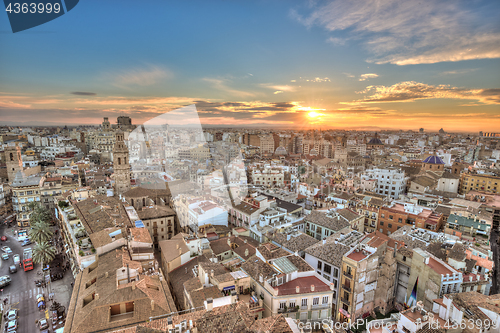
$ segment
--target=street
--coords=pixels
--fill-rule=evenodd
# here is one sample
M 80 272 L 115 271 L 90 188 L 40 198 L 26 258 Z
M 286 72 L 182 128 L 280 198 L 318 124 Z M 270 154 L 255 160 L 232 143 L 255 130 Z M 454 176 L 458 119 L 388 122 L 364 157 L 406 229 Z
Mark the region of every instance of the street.
M 18 309 L 19 313 L 17 333 L 28 333 L 40 331 L 35 327 L 35 321 L 43 317 L 44 313 L 38 311 L 35 298 L 40 293 L 46 293 L 45 288 L 36 287 L 34 281 L 43 278 L 36 273 L 41 270 L 39 265 L 35 265 L 33 270 L 24 273 L 23 268 L 18 266 L 18 271 L 15 273 L 9 273 L 9 266 L 14 264 L 12 257 L 15 254 L 19 254 L 22 262 L 23 252 L 23 248 L 13 233 L 14 228 L 6 228 L 1 222 L 0 234 L 8 237 L 7 241 L 1 242 L 0 245 L 10 247 L 13 253 L 10 256 L 9 260 L 0 260 L 0 276 L 7 275 L 11 277 L 11 284 L 3 288 L 2 299 L 8 298 L 8 302 L 5 309 L 9 310 L 12 308 Z M 5 320 L 3 323 L 2 331 L 5 327 Z M 24 247 L 27 248 L 32 247 L 34 244 Z
M 0 223 L 0 235 L 7 235 L 7 241 L 0 242 L 0 246 L 7 246 L 11 248 L 12 252 L 9 256 L 9 260 L 0 260 L 0 276 L 7 275 L 11 277 L 11 284 L 3 288 L 0 296 L 2 300 L 7 298 L 9 303 L 3 308 L 7 310 L 14 309 L 18 309 L 19 313 L 17 333 L 28 333 L 39 332 L 35 322 L 46 315 L 44 311 L 39 311 L 36 302 L 36 296 L 39 294 L 44 294 L 46 302 L 46 309 L 49 309 L 52 302 L 48 300 L 49 293 L 55 293 L 54 300 L 62 304 L 67 309 L 71 295 L 73 278 L 69 271 L 67 272 L 62 280 L 52 282 L 45 288 L 37 287 L 34 281 L 45 278 L 41 273 L 41 268 L 39 264 L 34 264 L 34 269 L 26 272 L 22 267 L 17 266 L 17 273 L 9 273 L 9 266 L 14 264 L 12 258 L 14 254 L 19 254 L 22 262 L 24 248 L 34 248 L 34 243 L 30 245 L 23 247 L 14 235 L 14 230 L 18 230 L 16 226 L 8 228 L 2 223 Z M 3 332 L 5 327 L 5 320 L 2 320 L 2 327 L 0 332 Z M 50 331 L 53 331 L 52 326 Z

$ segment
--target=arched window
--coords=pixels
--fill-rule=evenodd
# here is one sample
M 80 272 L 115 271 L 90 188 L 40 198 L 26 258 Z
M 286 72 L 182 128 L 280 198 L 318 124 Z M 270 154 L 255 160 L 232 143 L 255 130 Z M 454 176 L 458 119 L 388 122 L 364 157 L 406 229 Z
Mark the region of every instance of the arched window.
M 122 164 L 121 163 L 121 159 L 122 158 L 118 157 L 118 165 Z
M 10 153 L 10 161 L 14 161 L 13 154 L 14 153 Z

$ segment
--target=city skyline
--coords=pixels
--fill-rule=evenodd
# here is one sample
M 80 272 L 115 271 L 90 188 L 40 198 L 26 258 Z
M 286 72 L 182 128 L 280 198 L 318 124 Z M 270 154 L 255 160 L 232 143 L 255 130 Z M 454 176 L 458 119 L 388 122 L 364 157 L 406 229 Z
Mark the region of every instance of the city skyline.
M 463 1 L 408 3 L 363 1 L 355 5 L 343 2 L 270 2 L 260 1 L 249 3 L 197 2 L 194 11 L 192 4 L 155 2 L 148 6 L 126 0 L 118 7 L 108 3 L 81 3 L 70 13 L 46 24 L 17 34 L 10 33 L 6 13 L 0 21 L 0 42 L 4 46 L 0 52 L 0 125 L 43 126 L 88 125 L 101 123 L 103 117 L 130 116 L 138 125 L 164 112 L 195 103 L 203 126 L 294 129 L 407 130 L 436 132 L 441 128 L 448 132 L 497 132 L 500 127 L 500 90 L 499 86 L 500 28 L 495 17 L 500 5 L 493 1 L 479 1 L 472 4 Z

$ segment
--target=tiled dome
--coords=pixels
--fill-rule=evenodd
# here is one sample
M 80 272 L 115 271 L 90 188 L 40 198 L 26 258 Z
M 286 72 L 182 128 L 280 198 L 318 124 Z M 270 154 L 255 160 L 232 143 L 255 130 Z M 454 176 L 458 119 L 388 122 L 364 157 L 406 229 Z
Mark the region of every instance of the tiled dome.
M 428 157 L 423 161 L 423 163 L 432 164 L 445 164 L 442 159 L 438 156 L 433 155 Z

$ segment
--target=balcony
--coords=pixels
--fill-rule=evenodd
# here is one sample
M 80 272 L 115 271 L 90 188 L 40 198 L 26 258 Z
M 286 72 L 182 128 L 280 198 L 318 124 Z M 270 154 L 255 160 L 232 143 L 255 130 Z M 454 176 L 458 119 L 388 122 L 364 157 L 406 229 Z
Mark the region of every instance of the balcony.
M 316 309 L 329 308 L 330 307 L 330 303 L 324 303 L 320 304 L 312 305 L 312 308 L 313 310 Z
M 350 305 L 350 301 L 347 299 L 343 297 L 341 297 L 341 301 L 346 304 L 349 305 Z
M 300 306 L 300 310 L 308 310 L 308 306 L 306 305 L 304 306 Z
M 349 272 L 344 271 L 343 273 L 347 278 L 352 279 L 353 277 L 351 273 Z
M 350 292 L 351 292 L 351 288 L 345 285 L 342 285 L 342 288 L 347 291 Z

